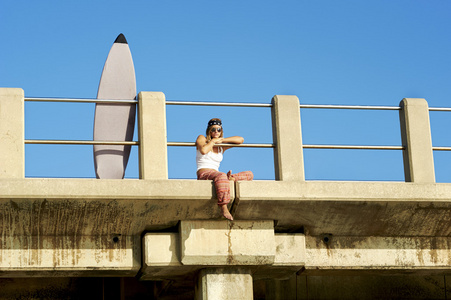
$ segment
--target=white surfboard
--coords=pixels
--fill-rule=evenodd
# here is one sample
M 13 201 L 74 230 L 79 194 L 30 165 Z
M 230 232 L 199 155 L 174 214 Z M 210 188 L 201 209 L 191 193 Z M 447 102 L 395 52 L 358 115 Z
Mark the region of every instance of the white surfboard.
M 136 83 L 134 66 L 130 50 L 127 42 L 123 34 L 120 34 L 115 41 L 109 53 L 103 69 L 98 90 L 97 99 L 131 100 L 136 99 Z M 95 111 L 94 128 L 94 134 L 93 139 L 99 141 L 132 141 L 135 122 L 136 108 L 136 104 L 109 104 L 97 103 Z M 129 158 L 131 146 L 127 145 L 93 145 L 94 157 L 94 162 L 96 177 L 102 179 L 123 179 L 125 171 Z

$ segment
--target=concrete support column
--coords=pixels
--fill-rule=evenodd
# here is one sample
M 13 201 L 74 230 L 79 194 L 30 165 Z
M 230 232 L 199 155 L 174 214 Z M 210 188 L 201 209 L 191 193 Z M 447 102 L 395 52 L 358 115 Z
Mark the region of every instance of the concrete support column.
M 195 292 L 195 299 L 198 300 L 243 300 L 253 299 L 253 279 L 250 270 L 243 268 L 210 268 L 201 270 L 199 274 Z
M 14 88 L 0 88 L 0 155 L 2 163 L 0 165 L 0 178 L 25 178 L 25 158 L 24 135 L 24 92 L 22 89 Z
M 276 146 L 274 150 L 275 160 L 275 164 L 276 180 L 289 181 L 305 181 L 303 155 L 302 140 L 300 110 L 300 106 L 299 99 L 295 96 L 277 95 L 272 98 L 272 104 L 273 136 Z
M 428 105 L 425 99 L 417 98 L 405 98 L 400 103 L 401 108 L 400 113 L 400 119 L 402 142 L 407 149 L 403 151 L 405 182 L 426 183 L 435 183 L 435 178 L 434 165 L 431 134 Z
M 160 92 L 140 92 L 138 96 L 139 103 L 138 114 L 138 128 L 140 145 L 139 146 L 139 153 L 140 179 L 168 179 L 167 139 L 166 122 L 166 114 L 165 95 Z

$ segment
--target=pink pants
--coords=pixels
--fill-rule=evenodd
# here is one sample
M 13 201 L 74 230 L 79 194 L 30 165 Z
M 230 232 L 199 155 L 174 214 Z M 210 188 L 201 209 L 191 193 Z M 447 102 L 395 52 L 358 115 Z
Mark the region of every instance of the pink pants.
M 213 180 L 214 182 L 216 192 L 218 199 L 218 205 L 222 206 L 230 202 L 230 183 L 226 173 L 221 172 L 214 170 L 209 169 L 198 173 L 197 180 Z M 253 173 L 250 171 L 245 171 L 236 174 L 232 174 L 231 177 L 235 178 L 236 181 L 251 181 L 253 178 Z

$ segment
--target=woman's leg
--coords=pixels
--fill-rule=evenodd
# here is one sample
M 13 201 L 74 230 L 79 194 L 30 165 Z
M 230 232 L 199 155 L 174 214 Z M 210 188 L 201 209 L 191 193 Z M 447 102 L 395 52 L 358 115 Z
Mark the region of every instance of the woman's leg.
M 230 220 L 233 220 L 233 218 L 228 210 L 227 205 L 230 201 L 230 183 L 228 178 L 226 174 L 218 171 L 212 170 L 201 172 L 198 176 L 198 180 L 213 180 L 214 182 L 216 192 L 218 200 L 218 205 L 220 206 L 223 216 Z

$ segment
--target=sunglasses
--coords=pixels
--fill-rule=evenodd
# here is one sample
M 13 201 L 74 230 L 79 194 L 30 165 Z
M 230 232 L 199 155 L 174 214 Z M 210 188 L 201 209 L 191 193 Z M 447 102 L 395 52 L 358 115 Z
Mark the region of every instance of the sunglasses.
M 219 134 L 222 130 L 222 128 L 213 128 L 209 131 L 212 133 L 217 131 Z

